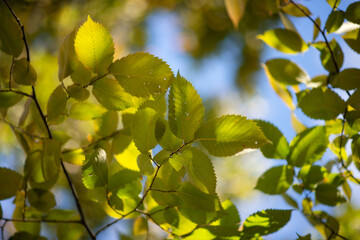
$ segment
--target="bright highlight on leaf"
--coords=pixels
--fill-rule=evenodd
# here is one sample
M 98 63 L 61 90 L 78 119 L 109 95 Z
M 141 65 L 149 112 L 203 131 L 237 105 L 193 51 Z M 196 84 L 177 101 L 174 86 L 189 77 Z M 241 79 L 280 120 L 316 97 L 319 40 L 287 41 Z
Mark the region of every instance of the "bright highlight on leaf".
M 95 22 L 88 16 L 87 20 L 80 28 L 77 33 L 74 43 L 75 50 L 79 60 L 84 66 L 88 68 L 95 73 L 105 73 L 113 60 L 114 50 L 114 44 L 111 36 L 107 29 L 99 23 Z

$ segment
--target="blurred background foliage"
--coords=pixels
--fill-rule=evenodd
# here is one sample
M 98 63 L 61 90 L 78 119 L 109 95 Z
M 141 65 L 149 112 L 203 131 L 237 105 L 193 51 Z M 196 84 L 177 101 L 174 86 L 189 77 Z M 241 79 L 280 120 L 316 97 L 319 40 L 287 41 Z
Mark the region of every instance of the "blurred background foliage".
M 232 82 L 240 94 L 250 97 L 255 97 L 256 90 L 255 85 L 259 84 L 258 71 L 260 67 L 260 60 L 264 52 L 263 43 L 255 37 L 279 23 L 278 7 L 278 0 L 248 0 L 242 17 L 236 29 L 229 17 L 223 0 L 94 0 L 90 1 L 80 0 L 10 0 L 9 2 L 25 27 L 33 65 L 38 75 L 36 87 L 39 101 L 42 109 L 46 109 L 47 100 L 52 92 L 59 83 L 57 78 L 58 70 L 57 60 L 59 48 L 65 36 L 83 23 L 89 14 L 96 21 L 100 22 L 110 30 L 115 42 L 115 59 L 136 51 L 145 51 L 149 40 L 149 30 L 158 26 L 150 26 L 148 19 L 160 12 L 168 12 L 176 16 L 181 29 L 180 34 L 173 44 L 200 66 L 209 57 L 219 55 L 226 51 L 235 61 L 236 70 L 230 67 L 227 71 L 234 71 Z M 218 191 L 221 199 L 231 198 L 238 203 L 245 202 L 253 193 L 257 178 L 263 170 L 253 166 L 251 161 L 244 161 L 253 158 L 260 158 L 259 151 L 248 154 L 219 160 L 214 158 L 214 163 L 218 180 Z M 0 164 L 19 169 L 23 166 L 25 158 L 9 126 L 0 122 Z M 84 145 L 93 139 L 98 123 L 94 122 L 86 122 L 69 119 L 57 127 L 67 129 L 67 133 Z M 96 227 L 101 223 L 110 221 L 104 212 L 95 202 L 103 202 L 96 196 L 103 196 L 95 191 L 89 196 L 80 191 L 82 184 L 74 182 L 79 191 L 82 202 L 87 204 L 85 212 L 91 226 Z M 342 232 L 351 239 L 357 239 L 360 233 L 353 229 L 359 229 L 360 212 L 347 203 L 342 206 L 337 214 L 340 220 Z M 59 187 L 54 191 L 59 207 L 76 209 L 67 185 L 64 175 L 59 180 Z M 222 114 L 227 103 L 222 102 L 214 96 L 204 99 L 207 111 L 207 119 Z M 0 52 L 0 83 L 3 88 L 8 82 L 10 65 L 12 60 L 10 56 Z M 7 113 L 8 119 L 18 119 L 23 111 L 19 104 Z M 113 230 L 114 233 L 129 233 L 131 221 L 125 221 L 122 225 Z M 80 167 L 69 168 L 74 179 L 80 180 Z M 83 230 L 79 225 L 74 224 L 73 239 L 77 239 Z M 52 226 L 48 225 L 47 234 L 51 236 Z M 4 209 L 4 212 L 12 213 L 12 209 Z M 13 231 L 13 227 L 7 227 L 8 231 Z M 245 214 L 240 211 L 243 221 Z M 63 232 L 58 231 L 58 238 Z M 190 82 L 197 80 L 189 78 Z M 73 141 L 68 144 L 78 144 Z M 264 209 L 261 205 L 257 209 Z M 306 221 L 303 217 L 300 221 Z M 106 238 L 105 233 L 102 237 Z

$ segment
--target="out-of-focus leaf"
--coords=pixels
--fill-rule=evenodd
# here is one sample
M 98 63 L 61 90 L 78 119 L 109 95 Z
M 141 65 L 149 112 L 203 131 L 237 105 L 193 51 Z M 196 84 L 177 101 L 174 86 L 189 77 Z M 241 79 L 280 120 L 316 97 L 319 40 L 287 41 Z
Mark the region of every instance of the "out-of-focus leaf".
M 204 114 L 204 108 L 200 97 L 197 92 L 192 85 L 192 84 L 178 74 L 171 87 L 169 97 L 169 124 L 170 128 L 175 135 L 186 142 L 188 142 L 194 139 L 194 135 L 196 131 L 199 127 L 203 120 Z
M 330 72 L 331 73 L 335 73 L 337 72 L 337 68 L 340 70 L 343 64 L 344 56 L 340 46 L 335 39 L 332 39 L 329 43 L 330 47 L 333 53 L 334 59 L 333 61 L 332 55 L 329 50 L 325 42 L 318 42 L 312 45 L 320 51 L 320 57 L 322 64 L 326 70 Z M 335 59 L 336 65 L 335 67 L 334 61 Z
M 61 156 L 63 161 L 70 163 L 74 165 L 83 165 L 85 161 L 85 157 L 83 149 L 79 148 L 79 149 L 74 150 L 62 153 Z
M 119 131 L 113 138 L 112 145 L 112 147 L 114 154 L 118 154 L 124 151 L 130 144 L 132 140 L 132 136 L 128 135 L 123 133 L 123 131 Z
M 141 173 L 145 175 L 147 175 L 151 176 L 154 172 L 154 168 L 148 155 L 146 154 L 140 154 L 137 158 L 137 163 Z
M 41 189 L 30 189 L 32 190 L 28 191 L 28 200 L 31 206 L 43 212 L 47 212 L 56 205 L 55 196 L 50 191 Z
M 279 29 L 274 29 L 266 31 L 263 35 L 258 35 L 258 38 L 262 40 L 268 45 L 282 52 L 289 54 L 296 54 L 301 52 L 305 52 L 308 48 L 308 46 L 303 40 L 298 33 L 292 31 L 287 29 L 283 29 L 277 28 Z
M 23 95 L 13 92 L 1 92 L 0 90 L 0 108 L 8 108 L 14 105 L 20 101 L 23 97 Z
M 15 57 L 18 57 L 22 51 L 24 45 L 22 37 L 22 33 L 20 28 L 18 24 L 14 18 L 11 14 L 4 2 L 0 2 L 0 50 Z
M 293 23 L 291 21 L 287 16 L 288 15 L 286 15 L 280 11 L 278 14 L 279 14 L 281 22 L 282 22 L 285 28 L 286 29 L 296 32 L 297 32 L 297 30 Z
M 345 14 L 345 18 L 349 21 L 358 24 L 360 24 L 360 14 L 359 16 L 360 8 L 360 2 L 356 1 L 358 2 L 351 3 L 347 8 Z
M 243 232 L 249 234 L 264 236 L 277 231 L 287 224 L 290 219 L 292 210 L 284 210 L 268 209 L 266 210 L 260 211 L 249 216 L 245 221 L 243 225 Z
M 72 80 L 75 84 L 84 85 L 86 85 L 90 83 L 92 79 L 92 75 L 91 71 L 85 68 L 83 64 L 79 62 L 77 66 L 71 74 L 70 76 Z
M 56 118 L 62 114 L 65 110 L 66 109 L 67 97 L 66 93 L 63 88 L 62 85 L 59 85 L 52 93 L 48 101 L 47 108 L 47 116 L 48 120 L 52 120 Z
M 315 190 L 316 198 L 316 200 L 323 204 L 331 206 L 335 206 L 344 202 L 346 202 L 346 199 L 342 196 L 340 191 L 338 190 L 336 186 L 332 185 L 333 184 L 322 183 L 317 186 Z
M 110 110 L 119 111 L 124 110 L 132 106 L 133 106 L 132 99 L 131 95 L 125 92 L 124 90 L 115 79 L 112 79 L 104 77 L 93 84 L 93 88 L 92 92 L 93 94 L 101 105 Z
M 342 37 L 351 49 L 358 53 L 360 53 L 360 33 L 359 28 L 356 28 L 356 29 L 346 33 Z
M 0 167 L 0 200 L 6 199 L 15 196 L 20 186 L 20 184 L 23 178 L 20 174 L 12 170 L 6 168 Z
M 76 35 L 74 42 L 74 48 L 79 60 L 81 61 L 83 65 L 91 70 L 96 73 L 102 73 L 106 72 L 113 60 L 114 50 L 114 44 L 111 36 L 107 29 L 99 23 L 95 22 L 88 16 L 87 20 L 79 29 Z
M 289 164 L 299 167 L 303 166 L 305 164 L 311 164 L 315 162 L 321 158 L 324 153 L 326 149 L 328 144 L 328 140 L 325 127 L 321 126 L 317 126 L 306 130 L 299 134 L 294 138 L 290 144 L 290 153 L 287 158 Z
M 89 189 L 95 189 L 93 188 L 104 186 L 108 184 L 108 169 L 107 156 L 105 150 L 101 148 L 97 148 L 90 154 L 82 168 L 83 172 L 82 175 L 83 175 L 82 179 L 85 187 Z
M 318 27 L 314 24 L 313 33 L 313 40 L 314 42 L 317 37 L 318 37 L 319 33 L 320 32 Z M 321 27 L 321 21 L 319 17 L 317 19 L 316 17 L 315 23 L 316 21 L 317 25 Z
M 238 27 L 239 22 L 243 16 L 245 9 L 247 1 L 248 0 L 225 0 L 225 5 L 228 15 L 232 22 L 235 28 L 237 29 Z
M 336 87 L 340 88 L 344 90 L 351 90 L 353 89 L 360 88 L 360 69 L 354 68 L 348 68 L 350 69 L 345 69 L 343 70 L 337 75 L 332 83 L 333 86 Z
M 304 236 L 301 236 L 298 234 L 297 233 L 298 237 L 296 240 L 311 240 L 311 234 L 308 234 Z
M 296 85 L 301 83 L 305 83 L 310 81 L 310 78 L 306 71 L 302 69 L 296 64 L 290 60 L 277 58 L 278 59 L 272 59 L 267 61 L 264 66 L 266 72 L 268 77 L 270 77 L 274 80 L 286 85 Z
M 333 8 L 337 8 L 341 1 L 342 0 L 326 0 L 329 5 Z
M 66 36 L 63 42 L 60 47 L 59 51 L 58 62 L 59 68 L 58 73 L 58 77 L 60 81 L 72 74 L 73 72 L 76 68 L 78 64 L 78 62 L 75 51 L 74 46 L 74 41 L 76 33 L 75 28 L 73 31 Z
M 165 62 L 158 58 L 153 55 L 146 53 L 134 53 L 115 61 L 110 68 L 110 73 L 112 73 L 119 82 L 126 92 L 138 97 L 149 97 L 150 95 L 159 94 L 165 93 L 167 89 L 170 85 L 173 78 L 173 74 L 169 66 Z
M 348 199 L 349 200 L 350 200 L 352 195 L 352 191 L 350 187 L 350 186 L 347 181 L 344 181 L 343 185 L 342 183 L 342 188 L 344 192 Z
M 281 166 L 274 167 L 266 171 L 258 180 L 257 184 L 255 188 L 265 193 L 270 194 L 282 194 L 286 192 L 293 182 L 294 175 L 294 171 L 293 167 L 285 165 Z
M 70 110 L 70 117 L 74 119 L 83 120 L 89 120 L 101 117 L 103 113 L 107 112 L 105 111 L 107 110 L 97 105 L 93 104 L 89 102 L 78 102 L 73 104 Z
M 70 97 L 71 97 L 79 101 L 85 101 L 90 95 L 89 91 L 86 89 L 82 87 L 77 84 L 74 84 L 67 87 L 67 91 Z
M 35 83 L 37 78 L 37 74 L 35 70 L 30 63 L 26 58 L 22 58 L 14 61 L 13 72 L 13 78 L 16 83 L 23 85 L 35 85 Z
M 335 10 L 337 11 L 332 11 L 328 18 L 326 22 L 325 27 L 328 33 L 330 33 L 334 32 L 338 29 L 339 29 L 343 22 L 345 17 L 345 13 L 344 12 L 340 10 L 339 11 Z
M 324 179 L 327 173 L 327 172 L 326 168 L 320 166 L 314 165 L 306 165 L 302 167 L 298 174 L 298 178 L 302 180 L 303 185 L 306 189 L 313 190 L 317 183 L 318 183 Z
M 261 147 L 260 149 L 264 156 L 268 158 L 281 159 L 285 159 L 287 156 L 289 152 L 289 145 L 286 139 L 277 127 L 276 127 L 272 124 L 268 122 L 260 120 L 255 120 L 256 123 L 261 129 L 266 138 L 272 142 Z
M 286 86 L 274 80 L 270 74 L 266 70 L 265 72 L 268 78 L 270 84 L 278 95 L 291 110 L 295 110 L 295 106 L 292 100 L 292 98 L 291 94 L 287 88 L 286 87 Z
M 201 141 L 202 145 L 207 149 L 209 153 L 215 156 L 231 156 L 241 151 L 246 148 L 259 148 L 269 142 L 255 122 L 251 121 L 240 115 L 227 115 L 211 120 L 203 124 L 195 134 L 196 139 Z
M 281 8 L 284 12 L 292 16 L 299 17 L 306 17 L 306 15 L 299 9 L 298 8 L 299 7 L 308 15 L 312 15 L 310 11 L 307 7 L 303 5 L 298 3 L 295 5 L 299 6 L 297 7 L 293 4 L 289 3 L 290 4 L 287 4 Z
M 142 234 L 147 234 L 148 230 L 148 220 L 146 218 L 142 217 L 138 217 L 134 222 L 133 229 L 133 235 L 135 236 L 144 235 Z
M 340 114 L 344 112 L 346 105 L 345 101 L 341 99 L 342 98 L 329 88 L 325 87 L 320 87 L 311 90 L 305 93 L 300 99 L 298 104 L 302 111 L 308 116 L 314 119 L 318 119 L 329 120 L 334 119 Z

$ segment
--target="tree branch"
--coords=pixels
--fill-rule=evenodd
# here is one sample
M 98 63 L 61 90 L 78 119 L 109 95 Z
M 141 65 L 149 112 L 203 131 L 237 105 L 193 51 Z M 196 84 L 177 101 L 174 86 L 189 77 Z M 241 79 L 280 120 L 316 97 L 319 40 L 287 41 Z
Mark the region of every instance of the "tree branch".
M 92 79 L 91 80 L 88 84 L 84 85 L 83 88 L 87 88 L 89 86 L 93 84 L 97 81 L 103 78 L 104 77 L 105 77 L 110 73 L 107 73 L 100 76 L 97 76 Z

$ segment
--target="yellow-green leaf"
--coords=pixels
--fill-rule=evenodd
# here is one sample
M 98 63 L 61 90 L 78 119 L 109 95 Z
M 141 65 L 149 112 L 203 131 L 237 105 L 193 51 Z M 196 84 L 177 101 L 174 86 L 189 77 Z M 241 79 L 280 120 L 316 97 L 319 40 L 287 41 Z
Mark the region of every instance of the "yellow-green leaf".
M 16 83 L 23 85 L 35 85 L 36 79 L 37 79 L 37 75 L 35 70 L 30 63 L 26 58 L 21 58 L 21 59 L 14 61 L 13 78 Z
M 235 28 L 238 28 L 239 21 L 240 21 L 244 13 L 247 1 L 248 0 L 225 0 L 225 6 L 229 17 L 233 24 Z
M 80 28 L 77 33 L 74 43 L 75 51 L 80 61 L 83 65 L 91 70 L 96 73 L 102 73 L 106 72 L 113 60 L 114 50 L 114 44 L 111 36 L 107 29 L 99 23 L 95 22 L 88 16 L 87 20 Z
M 67 100 L 67 96 L 62 86 L 63 85 L 59 85 L 53 92 L 50 96 L 47 107 L 47 116 L 48 120 L 52 120 L 56 118 L 61 115 L 64 111 L 66 107 Z

